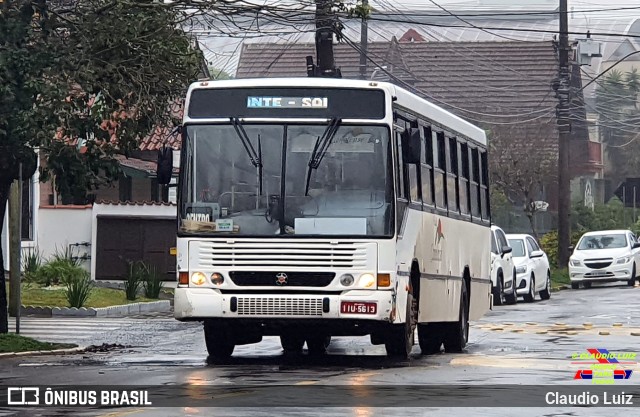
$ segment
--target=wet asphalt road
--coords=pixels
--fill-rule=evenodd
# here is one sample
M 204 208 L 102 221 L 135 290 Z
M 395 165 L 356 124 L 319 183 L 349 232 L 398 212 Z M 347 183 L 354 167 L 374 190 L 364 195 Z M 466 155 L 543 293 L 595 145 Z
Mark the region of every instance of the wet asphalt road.
M 284 384 L 293 385 L 377 385 L 392 386 L 466 384 L 482 386 L 488 384 L 519 384 L 538 385 L 571 384 L 577 365 L 571 364 L 571 354 L 590 348 L 605 348 L 611 351 L 640 352 L 640 289 L 617 285 L 609 285 L 588 290 L 567 290 L 552 294 L 552 300 L 497 307 L 481 320 L 472 324 L 469 344 L 466 353 L 421 356 L 417 345 L 408 361 L 395 361 L 386 358 L 384 347 L 370 345 L 368 337 L 334 337 L 326 357 L 316 359 L 305 356 L 293 360 L 283 357 L 278 337 L 266 337 L 261 344 L 238 346 L 230 363 L 223 365 L 208 363 L 200 323 L 181 323 L 168 318 L 134 320 L 124 328 L 96 335 L 94 343 L 118 343 L 129 347 L 105 353 L 2 359 L 0 365 L 1 385 L 57 385 L 62 384 L 168 386 L 178 384 L 217 386 L 235 386 Z M 396 415 L 465 416 L 588 416 L 622 415 L 623 409 L 589 408 L 521 408 L 515 413 L 513 408 L 404 408 L 395 406 L 382 408 L 362 407 L 338 408 L 221 408 L 211 409 L 198 407 L 58 410 L 42 409 L 19 413 L 0 410 L 0 415 L 66 415 L 116 417 L 131 416 L 135 417 L 193 415 L 240 416 L 266 415 L 309 416 L 346 415 L 359 417 Z M 629 365 L 635 374 L 631 378 L 640 378 L 639 365 Z M 639 407 L 627 415 L 640 415 Z M 397 405 L 393 398 L 389 398 L 389 405 Z

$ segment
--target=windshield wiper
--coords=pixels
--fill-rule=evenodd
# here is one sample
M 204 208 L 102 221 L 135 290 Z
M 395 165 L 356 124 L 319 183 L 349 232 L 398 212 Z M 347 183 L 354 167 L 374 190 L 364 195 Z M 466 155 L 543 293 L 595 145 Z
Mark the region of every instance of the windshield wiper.
M 338 118 L 333 118 L 323 133 L 323 135 L 318 137 L 315 143 L 308 165 L 306 179 L 305 196 L 308 195 L 312 171 L 318 168 L 339 128 L 342 120 Z
M 258 151 L 255 150 L 239 118 L 232 117 L 230 120 L 240 140 L 248 155 L 253 166 L 258 169 L 259 195 L 262 195 L 263 181 L 263 168 L 262 159 L 261 138 L 259 134 L 257 138 L 258 144 Z

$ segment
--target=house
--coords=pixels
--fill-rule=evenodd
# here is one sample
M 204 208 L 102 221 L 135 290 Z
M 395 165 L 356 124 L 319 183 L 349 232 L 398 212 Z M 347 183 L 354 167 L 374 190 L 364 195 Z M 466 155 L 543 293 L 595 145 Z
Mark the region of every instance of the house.
M 387 80 L 403 86 L 486 130 L 491 144 L 509 148 L 511 152 L 506 157 L 521 155 L 540 156 L 541 163 L 547 164 L 550 175 L 543 179 L 544 193 L 539 199 L 550 202 L 550 211 L 555 209 L 557 188 L 555 174 L 557 170 L 558 135 L 555 108 L 558 102 L 551 85 L 558 68 L 556 47 L 552 41 L 534 42 L 430 42 L 418 37 L 415 31 L 409 31 L 398 40 L 394 36 L 389 42 L 373 42 L 368 45 L 366 55 L 368 61 L 366 79 Z M 284 45 L 271 43 L 245 43 L 240 54 L 236 76 L 240 78 L 301 76 L 306 73 L 305 56 L 314 54 L 314 43 L 301 43 Z M 594 181 L 602 178 L 602 165 L 600 144 L 589 139 L 585 110 L 582 97 L 578 95 L 572 101 L 572 129 L 571 168 L 576 187 L 580 187 L 584 179 Z M 341 42 L 334 47 L 335 60 L 345 78 L 360 78 L 360 46 Z M 573 67 L 572 84 L 579 89 L 581 85 L 580 68 Z

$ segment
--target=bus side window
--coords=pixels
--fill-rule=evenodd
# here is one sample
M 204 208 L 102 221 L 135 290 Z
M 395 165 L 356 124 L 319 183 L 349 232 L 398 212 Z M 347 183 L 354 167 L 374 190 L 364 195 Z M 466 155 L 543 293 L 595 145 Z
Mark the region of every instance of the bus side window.
M 409 194 L 411 202 L 416 203 L 421 206 L 422 202 L 422 192 L 421 187 L 420 168 L 418 164 L 406 164 L 406 168 L 408 178 L 409 188 Z M 418 122 L 414 122 L 413 124 L 407 123 L 407 127 L 411 126 L 416 127 Z
M 396 173 L 397 183 L 396 181 L 397 189 L 397 198 L 408 200 L 408 195 L 406 187 L 407 185 L 406 171 L 406 167 L 403 160 L 402 147 L 401 132 L 396 132 L 397 161 Z
M 460 210 L 462 214 L 467 215 L 470 213 L 469 200 L 469 189 L 470 191 L 469 182 L 469 156 L 468 158 L 469 151 L 467 143 L 458 143 L 460 167 L 459 184 L 459 196 Z
M 457 180 L 458 176 L 458 165 L 457 142 L 456 137 L 450 137 L 447 141 L 446 154 L 447 164 L 446 168 L 447 174 L 447 189 L 446 193 L 447 197 L 448 208 L 450 212 L 459 212 L 458 201 L 459 189 Z
M 425 126 L 423 129 L 423 136 L 424 140 L 423 142 L 424 148 L 421 157 L 421 176 L 422 198 L 424 204 L 433 205 L 434 201 L 433 190 L 433 134 L 430 126 Z
M 481 151 L 480 156 L 480 195 L 481 211 L 482 219 L 486 220 L 490 220 L 490 208 L 488 186 L 488 168 L 487 151 Z
M 471 191 L 470 195 L 471 211 L 472 216 L 479 218 L 481 214 L 480 203 L 480 190 L 479 186 L 480 184 L 480 180 L 479 157 L 477 148 L 471 148 L 469 152 L 470 165 L 471 169 Z
M 446 164 L 446 159 L 445 138 L 443 132 L 434 132 L 434 163 L 435 161 L 434 174 L 435 202 L 437 207 L 447 209 L 447 199 L 445 182 L 446 172 L 445 174 Z

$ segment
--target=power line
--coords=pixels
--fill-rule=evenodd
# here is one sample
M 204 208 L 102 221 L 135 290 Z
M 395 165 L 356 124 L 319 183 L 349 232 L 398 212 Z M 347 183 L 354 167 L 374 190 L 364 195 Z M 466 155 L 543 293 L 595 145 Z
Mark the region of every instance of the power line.
M 524 11 L 520 12 L 506 12 L 492 11 L 473 13 L 456 13 L 456 16 L 461 17 L 489 17 L 512 16 L 534 16 L 538 15 L 547 16 L 557 16 L 557 10 L 549 10 L 551 11 L 527 12 Z M 598 9 L 576 10 L 569 11 L 569 13 L 591 13 L 615 11 L 636 10 L 640 9 L 640 7 L 634 6 L 628 7 L 604 8 Z M 409 9 L 406 10 L 411 11 L 412 15 L 420 17 L 442 17 L 443 14 L 414 12 Z M 385 15 L 392 15 L 395 13 L 389 13 L 384 10 L 383 9 Z

